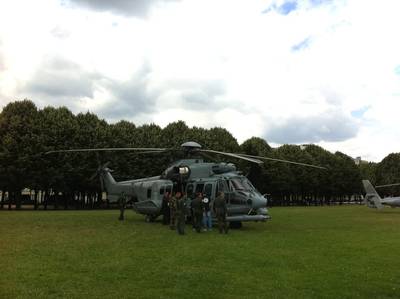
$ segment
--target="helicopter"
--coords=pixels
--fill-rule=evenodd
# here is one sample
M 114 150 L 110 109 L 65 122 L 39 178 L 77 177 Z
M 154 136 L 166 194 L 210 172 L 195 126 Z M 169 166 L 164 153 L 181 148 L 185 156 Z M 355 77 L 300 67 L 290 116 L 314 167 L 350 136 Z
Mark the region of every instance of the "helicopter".
M 365 199 L 365 203 L 366 203 L 368 207 L 373 208 L 380 210 L 382 209 L 384 205 L 389 206 L 393 208 L 398 207 L 400 207 L 400 197 L 391 197 L 381 198 L 375 188 L 379 188 L 400 185 L 399 183 L 384 185 L 377 186 L 374 188 L 369 180 L 362 180 L 363 185 L 366 193 Z
M 261 165 L 264 160 L 269 160 L 322 169 L 326 169 L 324 167 L 308 164 L 260 156 L 224 152 L 207 149 L 203 149 L 197 142 L 190 141 L 182 144 L 180 149 L 170 148 L 104 148 L 57 150 L 46 152 L 46 154 L 80 152 L 125 151 L 134 151 L 141 154 L 156 154 L 180 151 L 184 152 L 184 159 L 175 161 L 164 170 L 161 175 L 144 178 L 117 182 L 112 175 L 107 163 L 98 169 L 102 188 L 106 191 L 110 202 L 117 202 L 122 195 L 127 197 L 134 211 L 144 215 L 147 222 L 153 222 L 161 213 L 163 196 L 166 192 L 170 194 L 178 191 L 186 194 L 189 207 L 196 194 L 201 193 L 210 200 L 211 206 L 218 192 L 224 192 L 227 205 L 227 219 L 232 227 L 242 227 L 242 222 L 255 221 L 265 221 L 271 218 L 267 206 L 268 199 L 267 195 L 262 195 L 242 173 L 238 171 L 235 164 L 224 162 L 205 162 L 204 157 L 209 158 L 210 154 L 217 154 Z M 121 208 L 119 219 L 123 219 L 124 209 L 124 204 Z

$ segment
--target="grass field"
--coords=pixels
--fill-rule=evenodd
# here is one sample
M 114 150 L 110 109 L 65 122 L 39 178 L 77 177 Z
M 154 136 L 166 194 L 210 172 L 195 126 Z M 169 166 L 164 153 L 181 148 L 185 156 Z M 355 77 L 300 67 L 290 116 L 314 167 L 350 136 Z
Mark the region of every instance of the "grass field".
M 117 221 L 118 211 L 0 211 L 0 298 L 223 298 L 400 298 L 400 209 L 386 209 L 380 212 L 361 206 L 336 206 L 332 207 L 315 207 L 271 208 L 272 220 L 266 223 L 246 223 L 241 230 L 231 230 L 228 235 L 220 235 L 216 231 L 198 234 L 192 232 L 187 225 L 187 235 L 180 236 L 159 223 L 145 223 L 142 216 L 129 212 L 124 222 Z

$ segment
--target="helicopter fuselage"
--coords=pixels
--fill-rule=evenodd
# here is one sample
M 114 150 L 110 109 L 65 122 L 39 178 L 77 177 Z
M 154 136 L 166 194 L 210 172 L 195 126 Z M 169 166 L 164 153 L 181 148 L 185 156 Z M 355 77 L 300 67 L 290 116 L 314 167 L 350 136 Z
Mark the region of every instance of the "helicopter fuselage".
M 188 159 L 177 161 L 165 170 L 162 175 L 158 176 L 128 181 L 116 182 L 111 175 L 109 169 L 103 169 L 101 176 L 105 183 L 106 190 L 110 201 L 117 201 L 123 191 L 130 199 L 134 210 L 141 214 L 147 215 L 148 219 L 155 220 L 161 213 L 162 200 L 165 192 L 182 192 L 186 194 L 188 203 L 188 215 L 190 215 L 190 202 L 200 191 L 204 196 L 209 198 L 212 206 L 215 198 L 219 191 L 224 192 L 227 205 L 228 214 L 227 220 L 232 222 L 253 221 L 264 221 L 270 218 L 267 207 L 267 198 L 261 195 L 258 191 L 247 178 L 237 171 L 235 165 L 230 163 L 211 163 L 205 162 L 201 159 Z

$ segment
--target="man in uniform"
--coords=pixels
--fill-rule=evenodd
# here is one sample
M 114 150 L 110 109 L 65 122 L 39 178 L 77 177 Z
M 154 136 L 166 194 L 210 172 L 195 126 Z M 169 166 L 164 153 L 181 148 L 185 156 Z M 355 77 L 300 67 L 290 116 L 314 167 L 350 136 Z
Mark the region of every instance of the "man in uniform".
M 177 200 L 175 195 L 172 195 L 169 201 L 170 217 L 170 228 L 171 230 L 175 230 L 176 228 L 176 204 Z
M 214 211 L 216 215 L 218 222 L 218 226 L 220 234 L 221 233 L 225 232 L 226 235 L 228 232 L 228 228 L 226 220 L 227 210 L 225 198 L 223 192 L 218 192 L 218 194 L 214 202 Z
M 120 207 L 120 213 L 119 220 L 124 220 L 124 212 L 126 205 L 126 195 L 124 191 L 122 191 L 118 199 L 119 209 Z
M 178 192 L 177 191 L 176 198 L 176 214 L 177 226 L 177 230 L 178 234 L 183 235 L 184 233 L 185 224 L 186 208 L 186 196 L 180 194 L 182 193 Z
M 200 233 L 201 229 L 201 225 L 203 214 L 202 194 L 199 192 L 193 200 L 191 204 L 191 206 L 193 213 L 193 217 L 194 227 L 197 232 Z
M 169 197 L 169 192 L 165 192 L 163 197 L 162 202 L 161 211 L 163 216 L 163 220 L 162 221 L 163 225 L 166 225 L 170 223 L 170 209 L 168 205 L 169 203 L 170 195 Z

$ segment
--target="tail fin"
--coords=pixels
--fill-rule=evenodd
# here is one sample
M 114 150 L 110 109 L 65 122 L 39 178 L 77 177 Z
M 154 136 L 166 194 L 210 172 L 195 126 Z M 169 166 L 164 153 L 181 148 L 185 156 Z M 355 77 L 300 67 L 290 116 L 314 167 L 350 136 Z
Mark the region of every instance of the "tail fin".
M 362 182 L 366 193 L 365 200 L 368 207 L 373 208 L 382 209 L 383 207 L 382 202 L 381 204 L 381 199 L 379 195 L 376 191 L 372 185 L 369 180 L 363 180 Z
M 116 182 L 110 173 L 111 171 L 109 168 L 105 167 L 103 167 L 100 171 L 100 179 L 102 183 L 102 188 L 103 188 L 109 193 L 114 191 L 116 184 L 117 186 Z

